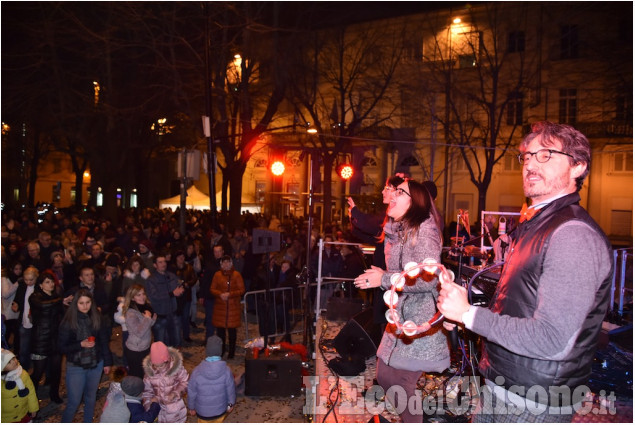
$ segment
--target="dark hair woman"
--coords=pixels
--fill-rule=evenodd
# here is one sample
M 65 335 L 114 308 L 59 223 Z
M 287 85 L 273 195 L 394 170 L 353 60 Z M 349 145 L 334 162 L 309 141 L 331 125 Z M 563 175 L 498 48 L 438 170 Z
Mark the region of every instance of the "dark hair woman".
M 59 393 L 59 387 L 61 375 L 61 355 L 57 345 L 59 324 L 64 314 L 62 297 L 56 290 L 56 279 L 54 274 L 48 270 L 38 276 L 33 294 L 29 298 L 30 309 L 33 326 L 31 334 L 31 358 L 33 365 L 31 376 L 35 389 L 37 390 L 40 379 L 45 372 L 47 381 L 50 385 L 49 395 L 52 402 L 62 403 Z
M 386 271 L 374 266 L 354 280 L 359 289 L 381 287 L 386 290 L 391 287 L 390 277 L 401 272 L 409 261 L 418 263 L 429 257 L 440 261 L 442 242 L 440 227 L 441 220 L 428 191 L 423 184 L 406 179 L 392 192 L 387 211 L 388 220 L 384 226 L 384 241 L 386 265 Z M 442 372 L 450 366 L 450 359 L 447 338 L 440 327 L 433 328 L 426 333 L 410 337 L 400 332 L 394 324 L 388 324 L 377 352 L 377 379 L 379 384 L 386 391 L 394 385 L 399 385 L 404 389 L 407 396 L 406 403 L 415 393 L 417 382 L 423 372 Z M 419 277 L 412 284 L 404 286 L 398 297 L 395 309 L 398 313 L 402 323 L 409 320 L 417 324 L 423 324 L 436 313 L 437 278 L 427 281 Z M 411 412 L 408 408 L 400 415 L 404 422 L 422 422 L 422 412 Z M 403 405 L 403 399 L 398 403 L 393 399 L 393 405 Z
M 93 422 L 94 411 L 97 390 L 103 373 L 109 374 L 112 363 L 112 355 L 109 348 L 110 335 L 107 335 L 107 327 L 103 325 L 92 294 L 88 289 L 82 288 L 77 291 L 60 325 L 58 341 L 61 353 L 66 355 L 66 385 L 68 396 L 68 401 L 62 416 L 62 422 L 67 423 L 73 422 L 76 411 L 83 398 L 85 403 L 84 410 L 83 422 L 88 423 Z

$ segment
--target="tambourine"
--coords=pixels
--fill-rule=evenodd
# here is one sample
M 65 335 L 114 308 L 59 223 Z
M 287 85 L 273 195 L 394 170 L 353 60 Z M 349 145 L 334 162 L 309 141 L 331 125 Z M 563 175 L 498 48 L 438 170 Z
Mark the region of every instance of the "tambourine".
M 431 275 L 436 275 L 442 284 L 449 283 L 454 281 L 455 276 L 452 270 L 448 270 L 443 264 L 439 263 L 434 259 L 429 258 L 420 263 L 410 262 L 405 265 L 403 273 L 391 275 L 391 288 L 384 293 L 384 300 L 389 309 L 386 312 L 386 318 L 389 323 L 394 325 L 407 336 L 412 336 L 419 333 L 425 333 L 434 326 L 439 324 L 444 320 L 444 316 L 439 311 L 430 319 L 426 322 L 418 325 L 409 320 L 401 324 L 399 314 L 395 308 L 398 301 L 398 295 L 396 292 L 402 290 L 406 282 L 406 275 L 411 278 L 416 279 L 424 274 Z

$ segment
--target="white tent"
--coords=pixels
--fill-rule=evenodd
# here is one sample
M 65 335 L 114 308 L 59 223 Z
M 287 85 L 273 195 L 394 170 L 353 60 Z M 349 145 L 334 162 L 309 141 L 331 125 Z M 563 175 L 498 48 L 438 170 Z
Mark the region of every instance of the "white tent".
M 187 209 L 205 210 L 210 210 L 210 201 L 209 196 L 197 189 L 193 184 L 191 187 L 187 189 L 186 206 Z M 159 208 L 169 208 L 174 211 L 176 208 L 180 207 L 180 194 L 173 197 L 161 200 L 159 203 Z M 248 211 L 254 213 L 259 213 L 261 210 L 260 205 L 256 204 L 249 204 L 243 202 L 241 208 L 241 212 Z M 216 193 L 217 208 L 219 209 L 221 204 L 221 192 Z

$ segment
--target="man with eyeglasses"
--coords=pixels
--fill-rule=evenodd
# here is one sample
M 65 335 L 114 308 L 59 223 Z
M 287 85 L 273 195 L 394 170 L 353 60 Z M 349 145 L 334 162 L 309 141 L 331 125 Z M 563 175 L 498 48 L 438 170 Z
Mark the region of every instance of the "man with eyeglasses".
M 442 285 L 437 306 L 446 318 L 464 326 L 483 337 L 483 348 L 479 369 L 485 380 L 480 404 L 472 418 L 476 422 L 570 422 L 589 390 L 587 385 L 602 323 L 608 308 L 613 264 L 611 260 L 609 241 L 597 224 L 580 205 L 579 191 L 590 169 L 591 153 L 589 141 L 582 133 L 567 125 L 543 122 L 535 124 L 520 146 L 524 194 L 531 202 L 516 229 L 511 232 L 511 246 L 490 308 L 469 306 L 465 288 L 452 283 Z

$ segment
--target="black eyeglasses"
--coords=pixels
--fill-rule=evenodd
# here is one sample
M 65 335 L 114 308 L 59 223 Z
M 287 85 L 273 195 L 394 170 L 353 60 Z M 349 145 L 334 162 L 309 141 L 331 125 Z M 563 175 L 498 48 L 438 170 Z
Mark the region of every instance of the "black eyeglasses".
M 409 197 L 411 197 L 410 193 L 409 193 L 405 190 L 401 188 L 395 188 L 396 196 L 402 196 L 404 194 L 408 196 Z
M 528 161 L 531 156 L 535 156 L 537 163 L 545 163 L 549 161 L 551 157 L 554 153 L 568 156 L 572 158 L 574 157 L 567 153 L 560 151 L 549 149 L 541 149 L 536 152 L 526 152 L 518 154 L 517 158 L 520 164 L 524 164 L 524 162 Z

